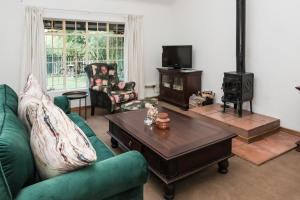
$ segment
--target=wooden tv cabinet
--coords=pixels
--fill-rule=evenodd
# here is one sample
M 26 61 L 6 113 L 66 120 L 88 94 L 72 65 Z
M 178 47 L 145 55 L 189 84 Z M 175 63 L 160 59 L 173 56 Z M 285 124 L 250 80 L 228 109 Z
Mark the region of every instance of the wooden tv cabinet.
M 159 96 L 159 100 L 163 100 L 167 102 L 180 107 L 186 110 L 189 108 L 189 98 L 193 93 L 197 93 L 197 91 L 201 91 L 201 79 L 202 71 L 198 70 L 189 69 L 185 70 L 178 69 L 158 68 L 157 69 L 160 75 L 159 80 L 159 85 L 160 91 Z

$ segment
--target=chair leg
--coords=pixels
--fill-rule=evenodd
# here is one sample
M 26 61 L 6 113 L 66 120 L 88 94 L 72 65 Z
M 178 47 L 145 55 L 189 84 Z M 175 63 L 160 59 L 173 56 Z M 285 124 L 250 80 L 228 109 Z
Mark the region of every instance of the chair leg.
M 250 109 L 251 113 L 253 113 L 252 104 L 252 99 L 250 102 Z
M 95 106 L 92 105 L 91 108 L 91 116 L 94 116 L 95 112 Z

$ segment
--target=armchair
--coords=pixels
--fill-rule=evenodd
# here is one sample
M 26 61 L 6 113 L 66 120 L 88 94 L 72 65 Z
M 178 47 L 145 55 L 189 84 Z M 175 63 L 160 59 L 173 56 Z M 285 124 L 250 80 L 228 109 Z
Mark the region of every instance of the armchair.
M 95 108 L 98 107 L 106 108 L 110 112 L 114 112 L 120 110 L 120 105 L 128 102 L 132 100 L 137 99 L 137 94 L 135 91 L 135 82 L 129 82 L 125 83 L 125 82 L 119 80 L 117 73 L 117 64 L 93 63 L 85 67 L 85 71 L 88 77 L 89 81 L 89 87 L 91 102 L 91 115 L 94 115 Z

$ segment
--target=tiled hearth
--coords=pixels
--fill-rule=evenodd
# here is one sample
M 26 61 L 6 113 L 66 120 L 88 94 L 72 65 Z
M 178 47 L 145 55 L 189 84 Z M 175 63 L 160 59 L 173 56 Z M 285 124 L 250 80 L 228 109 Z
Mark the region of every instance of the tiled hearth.
M 215 104 L 202 107 L 198 107 L 190 109 L 190 111 L 194 112 L 206 118 L 219 125 L 229 129 L 235 133 L 243 140 L 249 142 L 255 141 L 279 129 L 280 125 L 280 120 L 275 118 L 260 114 L 254 113 L 252 114 L 248 111 L 243 111 L 243 116 L 244 117 L 240 118 L 233 108 L 226 109 L 226 113 L 223 112 L 223 109 L 220 104 Z

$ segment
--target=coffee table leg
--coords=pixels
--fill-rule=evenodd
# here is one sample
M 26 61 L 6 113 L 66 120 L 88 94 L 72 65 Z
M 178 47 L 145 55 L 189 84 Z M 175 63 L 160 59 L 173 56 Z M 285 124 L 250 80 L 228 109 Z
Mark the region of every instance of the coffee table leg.
M 219 162 L 218 165 L 218 172 L 222 174 L 227 174 L 229 165 L 228 159 L 226 159 L 224 160 Z
M 115 139 L 111 137 L 111 144 L 112 148 L 117 148 L 118 147 L 118 143 Z
M 170 184 L 165 184 L 164 189 L 164 197 L 166 200 L 170 200 L 174 199 L 175 193 L 175 187 L 174 183 Z

